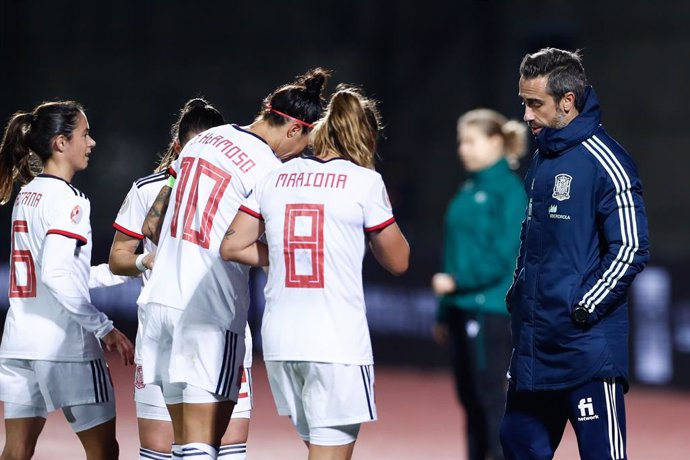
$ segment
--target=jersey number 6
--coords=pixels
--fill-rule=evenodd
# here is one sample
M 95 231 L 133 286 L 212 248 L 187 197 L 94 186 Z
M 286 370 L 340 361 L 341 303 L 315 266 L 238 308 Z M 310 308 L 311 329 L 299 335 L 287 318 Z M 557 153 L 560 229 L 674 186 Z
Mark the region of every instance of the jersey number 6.
M 34 261 L 30 250 L 26 249 L 16 249 L 17 243 L 14 236 L 18 233 L 29 233 L 27 221 L 18 220 L 13 222 L 12 229 L 12 245 L 10 271 L 10 280 L 9 297 L 21 298 L 36 297 L 36 275 Z M 25 275 L 25 284 L 18 284 L 17 275 L 17 269 L 19 264 L 24 265 Z

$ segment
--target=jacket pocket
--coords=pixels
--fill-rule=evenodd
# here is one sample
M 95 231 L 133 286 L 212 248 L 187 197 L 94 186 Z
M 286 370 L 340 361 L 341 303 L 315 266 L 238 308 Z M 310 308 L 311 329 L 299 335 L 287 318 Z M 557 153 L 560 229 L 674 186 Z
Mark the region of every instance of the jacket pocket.
M 576 306 L 585 281 L 583 276 L 580 275 L 577 279 L 575 283 L 571 286 L 570 291 L 568 296 L 569 312 L 571 316 Z

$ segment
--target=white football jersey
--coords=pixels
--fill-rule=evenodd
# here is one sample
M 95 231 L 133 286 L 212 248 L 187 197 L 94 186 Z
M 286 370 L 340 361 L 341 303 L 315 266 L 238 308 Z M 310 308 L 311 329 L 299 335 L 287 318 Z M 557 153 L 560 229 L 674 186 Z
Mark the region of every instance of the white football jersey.
M 265 292 L 266 305 L 262 325 L 264 360 L 311 361 L 361 365 L 372 364 L 373 360 L 362 287 L 362 262 L 366 248 L 365 232 L 382 229 L 394 222 L 391 205 L 380 174 L 340 158 L 325 161 L 312 157 L 302 157 L 290 161 L 260 181 L 252 195 L 247 199 L 241 210 L 264 220 L 269 250 L 270 267 Z
M 165 170 L 140 178 L 134 182 L 121 206 L 113 225 L 115 229 L 133 238 L 142 240 L 145 253 L 156 252 L 157 246 L 140 232 L 148 212 L 160 192 L 161 188 L 167 183 L 168 174 Z M 245 346 L 247 351 L 244 361 L 244 367 L 249 369 L 252 365 L 252 339 L 250 330 L 247 325 L 245 332 Z M 137 312 L 138 322 L 136 344 L 142 344 L 144 312 L 140 307 Z M 143 285 L 148 282 L 151 271 L 147 270 L 141 274 Z M 141 364 L 141 353 L 138 345 L 135 350 L 135 362 Z
M 156 252 L 156 245 L 149 239 L 144 237 L 141 230 L 148 211 L 166 182 L 167 178 L 167 172 L 163 171 L 140 178 L 134 182 L 123 202 L 113 225 L 115 229 L 128 236 L 142 241 L 145 253 Z M 143 310 L 138 307 L 137 312 L 138 325 L 136 336 L 136 344 L 142 343 L 143 325 Z M 135 348 L 135 360 L 136 364 L 141 364 L 141 353 L 140 348 L 137 344 Z M 151 270 L 146 270 L 141 274 L 142 283 L 146 284 L 150 276 Z
M 156 252 L 156 245 L 142 234 L 141 231 L 144 221 L 148 212 L 159 193 L 162 187 L 166 184 L 167 176 L 167 172 L 163 171 L 146 176 L 135 181 L 122 204 L 117 216 L 113 224 L 113 227 L 124 234 L 139 240 L 143 240 L 144 253 Z M 150 276 L 150 271 L 148 270 L 142 273 L 142 280 L 145 285 Z
M 43 283 L 41 279 L 44 242 L 48 233 L 66 236 L 64 244 L 74 245 L 76 256 L 71 274 L 78 292 L 69 294 L 81 296 L 91 304 L 88 286 L 92 245 L 90 221 L 90 203 L 83 193 L 61 178 L 42 173 L 20 190 L 13 207 L 11 232 L 12 244 L 9 293 L 10 307 L 6 318 L 0 351 L 0 358 L 7 358 L 64 361 L 86 361 L 101 358 L 103 354 L 99 341 L 92 332 L 88 332 L 64 309 L 53 294 Z M 89 304 L 86 314 L 91 325 L 108 323 L 107 317 Z
M 176 178 L 161 231 L 154 268 L 149 282 L 143 289 L 138 301 L 140 306 L 152 303 L 183 310 L 189 307 L 234 332 L 244 334 L 249 304 L 248 266 L 221 260 L 219 252 L 220 244 L 240 205 L 254 187 L 256 182 L 281 164 L 267 143 L 259 137 L 235 125 L 225 125 L 210 129 L 198 135 L 187 143 L 171 169 Z

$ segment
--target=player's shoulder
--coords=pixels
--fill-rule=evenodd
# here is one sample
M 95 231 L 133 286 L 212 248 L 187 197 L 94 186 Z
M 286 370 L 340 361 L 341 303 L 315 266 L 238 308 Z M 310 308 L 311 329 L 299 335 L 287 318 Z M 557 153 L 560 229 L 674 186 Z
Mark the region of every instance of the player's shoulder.
M 358 165 L 350 161 L 343 159 L 331 160 L 334 161 L 338 161 L 339 170 L 341 169 L 352 177 L 367 183 L 382 181 L 382 177 L 380 173 L 375 170 Z
M 135 181 L 134 184 L 137 189 L 147 188 L 152 186 L 156 186 L 160 187 L 165 180 L 167 179 L 168 175 L 167 171 L 160 171 L 140 178 Z
M 32 182 L 32 186 L 49 194 L 54 198 L 59 199 L 81 199 L 87 201 L 89 200 L 85 193 L 80 190 L 69 182 L 59 177 L 52 175 L 43 173 L 36 176 Z

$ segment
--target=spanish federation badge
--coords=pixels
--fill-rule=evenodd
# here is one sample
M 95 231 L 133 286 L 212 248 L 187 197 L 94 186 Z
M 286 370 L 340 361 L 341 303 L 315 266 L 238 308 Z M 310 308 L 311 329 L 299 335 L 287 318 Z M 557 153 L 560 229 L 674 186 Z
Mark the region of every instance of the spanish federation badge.
M 571 175 L 563 174 L 559 174 L 555 176 L 555 182 L 552 197 L 559 201 L 563 201 L 570 198 L 570 187 L 572 179 Z

